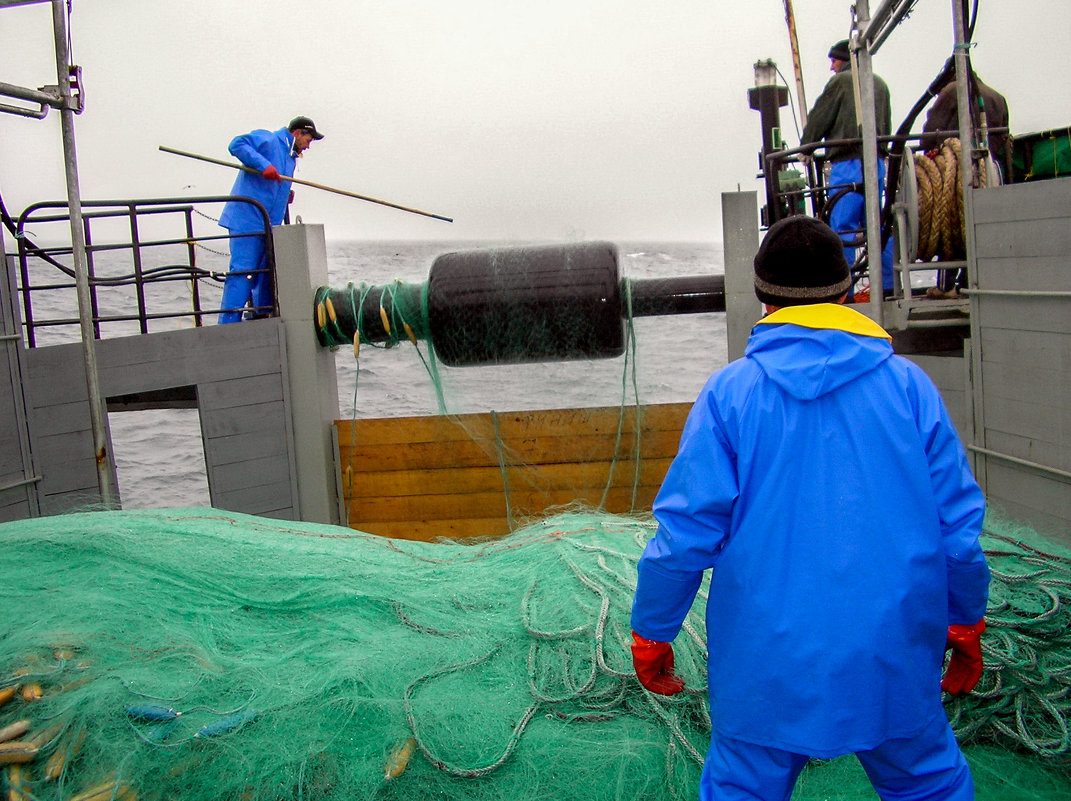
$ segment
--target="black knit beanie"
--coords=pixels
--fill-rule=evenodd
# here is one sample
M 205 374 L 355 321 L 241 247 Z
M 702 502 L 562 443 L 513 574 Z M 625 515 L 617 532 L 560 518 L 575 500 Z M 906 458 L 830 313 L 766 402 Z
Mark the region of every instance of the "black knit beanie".
M 761 302 L 775 306 L 787 306 L 833 302 L 847 291 L 851 283 L 848 265 L 844 253 L 844 244 L 836 233 L 826 224 L 812 217 L 801 215 L 794 215 L 782 220 L 770 227 L 754 259 L 755 292 Z
M 845 39 L 833 44 L 828 54 L 830 58 L 834 58 L 843 61 L 850 61 L 849 40 Z

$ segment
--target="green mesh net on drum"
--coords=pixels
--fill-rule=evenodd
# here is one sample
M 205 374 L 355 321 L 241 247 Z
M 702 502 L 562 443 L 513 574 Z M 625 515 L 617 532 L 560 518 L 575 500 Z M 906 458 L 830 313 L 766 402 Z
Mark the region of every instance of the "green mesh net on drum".
M 670 699 L 649 694 L 635 682 L 627 645 L 636 560 L 653 529 L 649 521 L 573 509 L 532 524 L 501 540 L 466 545 L 390 540 L 334 527 L 276 521 L 197 508 L 162 512 L 90 512 L 0 525 L 0 689 L 13 696 L 0 707 L 0 728 L 26 721 L 29 728 L 0 749 L 2 774 L 12 798 L 271 799 L 693 799 L 709 737 L 701 598 L 676 643 L 678 668 L 691 691 Z M 995 574 L 985 647 L 986 675 L 975 694 L 946 706 L 971 761 L 980 799 L 1070 799 L 1071 558 L 1029 532 L 990 523 L 984 542 Z M 848 757 L 808 765 L 793 798 L 805 800 L 874 798 L 857 760 Z

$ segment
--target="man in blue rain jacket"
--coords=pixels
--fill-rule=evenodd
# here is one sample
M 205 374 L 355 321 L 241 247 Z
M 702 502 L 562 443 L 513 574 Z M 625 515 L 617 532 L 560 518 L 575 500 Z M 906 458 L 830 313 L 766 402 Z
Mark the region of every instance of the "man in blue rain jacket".
M 261 129 L 234 138 L 227 149 L 245 166 L 254 169 L 256 173 L 240 170 L 231 191 L 231 195 L 252 198 L 265 207 L 271 226 L 282 224 L 290 197 L 291 181 L 284 180 L 293 176 L 296 161 L 314 140 L 321 140 L 323 136 L 309 117 L 297 117 L 286 127 L 273 132 Z M 264 219 L 259 209 L 246 202 L 231 200 L 226 205 L 218 223 L 230 232 L 230 264 L 222 295 L 219 323 L 240 322 L 247 302 L 260 309 L 253 314 L 267 317 L 273 304 L 271 276 L 267 271 L 266 243 L 263 236 L 234 236 L 264 232 Z
M 974 687 L 982 673 L 980 639 L 990 576 L 979 541 L 985 504 L 938 391 L 919 367 L 893 353 L 887 333 L 869 319 L 841 304 L 850 279 L 840 240 L 828 225 L 797 215 L 772 226 L 755 258 L 755 291 L 769 313 L 752 331 L 745 355 L 710 377 L 687 419 L 679 449 L 653 506 L 659 527 L 640 560 L 632 617 L 634 662 L 640 683 L 654 692 L 671 695 L 685 686 L 674 673 L 671 643 L 688 613 L 706 570 L 712 570 L 706 614 L 712 740 L 701 779 L 700 799 L 788 799 L 805 761 L 855 752 L 881 797 L 901 799 L 973 799 L 971 776 L 942 708 L 941 689 L 961 695 Z M 942 681 L 945 648 L 954 651 Z

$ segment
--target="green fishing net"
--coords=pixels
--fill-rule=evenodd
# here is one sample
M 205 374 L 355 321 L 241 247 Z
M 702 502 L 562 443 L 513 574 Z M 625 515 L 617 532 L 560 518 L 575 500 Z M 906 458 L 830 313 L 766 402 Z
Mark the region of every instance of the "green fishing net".
M 24 799 L 473 799 L 693 799 L 709 739 L 701 597 L 676 643 L 677 665 L 690 690 L 671 699 L 649 694 L 634 679 L 627 645 L 636 560 L 653 531 L 651 521 L 574 509 L 534 522 L 501 540 L 464 544 L 390 540 L 334 527 L 267 520 L 201 508 L 145 512 L 90 512 L 0 525 L 0 690 L 14 695 L 0 707 L 0 728 L 28 720 L 28 730 L 0 749 L 0 760 L 27 759 L 21 764 L 0 764 L 7 790 Z M 1071 558 L 1009 526 L 990 526 L 984 541 L 995 574 L 985 647 L 986 675 L 975 694 L 947 707 L 972 765 L 980 799 L 1071 799 L 1068 711 L 1071 704 Z M 875 798 L 855 758 L 848 757 L 809 764 L 793 798 L 800 800 Z

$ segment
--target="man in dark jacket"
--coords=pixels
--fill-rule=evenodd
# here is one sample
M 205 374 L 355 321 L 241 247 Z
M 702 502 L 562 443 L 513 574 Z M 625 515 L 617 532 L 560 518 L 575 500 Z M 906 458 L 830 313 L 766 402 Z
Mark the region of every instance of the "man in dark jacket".
M 958 136 L 959 126 L 957 84 L 953 80 L 939 92 L 928 114 L 922 130 L 926 133 L 951 132 L 953 136 Z M 1009 110 L 1007 101 L 1004 96 L 981 81 L 972 70 L 972 83 L 968 85 L 969 96 L 973 99 L 971 107 L 975 112 L 972 122 L 977 127 L 980 121 L 974 99 L 979 94 L 982 98 L 987 129 L 1007 128 L 1009 124 Z M 1011 155 L 1011 138 L 1007 130 L 988 133 L 988 145 L 993 160 L 1004 176 L 1009 174 Z M 943 137 L 925 135 L 920 142 L 922 149 L 928 151 L 938 147 Z
M 311 119 L 299 115 L 287 127 L 274 131 L 260 129 L 235 137 L 229 145 L 229 152 L 244 165 L 257 172 L 240 170 L 231 191 L 231 195 L 253 198 L 265 206 L 271 226 L 282 224 L 290 197 L 291 182 L 285 179 L 293 176 L 296 161 L 313 141 L 324 138 Z M 252 234 L 264 231 L 264 219 L 258 209 L 246 202 L 231 200 L 225 206 L 218 224 L 229 230 L 231 256 L 228 276 L 225 280 L 218 323 L 224 324 L 241 321 L 246 304 L 251 301 L 259 316 L 265 316 L 272 303 L 271 277 L 267 272 L 266 244 L 263 236 L 234 236 L 238 234 Z
M 861 134 L 856 106 L 848 40 L 842 40 L 831 47 L 829 54 L 833 75 L 809 112 L 801 140 L 804 145 L 826 140 L 859 139 Z M 839 186 L 862 184 L 863 178 L 861 142 L 827 147 L 826 157 L 831 163 L 828 185 L 830 196 L 835 195 Z M 865 196 L 858 192 L 848 192 L 835 200 L 829 216 L 829 224 L 847 242 L 854 241 L 860 231 L 866 228 Z M 882 136 L 891 133 L 891 106 L 889 89 L 883 80 L 874 75 L 874 89 L 877 135 Z M 883 289 L 892 289 L 893 240 L 890 236 L 882 253 Z M 884 148 L 879 148 L 879 183 L 883 186 L 885 177 Z M 846 247 L 845 256 L 849 264 L 855 263 L 855 247 Z
M 973 800 L 972 777 L 942 706 L 941 689 L 958 696 L 971 690 L 983 673 L 980 643 L 990 575 L 979 541 L 985 502 L 938 391 L 920 367 L 893 352 L 888 334 L 870 319 L 841 304 L 850 281 L 840 239 L 829 227 L 811 217 L 792 216 L 771 226 L 755 259 L 755 292 L 768 311 L 750 335 L 746 355 L 711 376 L 688 416 L 678 451 L 652 507 L 659 526 L 640 559 L 632 616 L 634 664 L 639 682 L 650 692 L 673 696 L 685 687 L 673 668 L 672 645 L 709 569 L 706 612 L 711 741 L 700 783 L 700 801 L 788 799 L 806 760 L 855 753 L 882 799 Z M 954 651 L 942 678 L 945 647 Z

